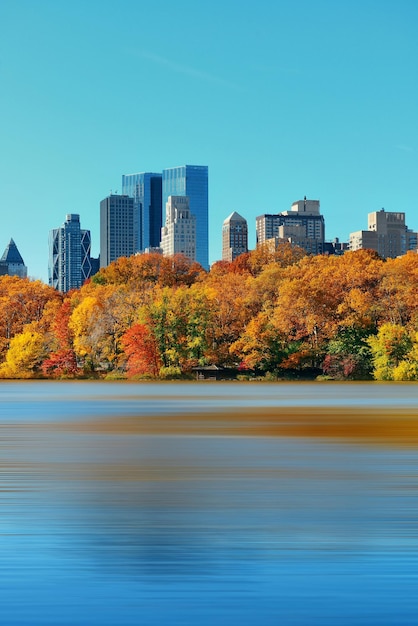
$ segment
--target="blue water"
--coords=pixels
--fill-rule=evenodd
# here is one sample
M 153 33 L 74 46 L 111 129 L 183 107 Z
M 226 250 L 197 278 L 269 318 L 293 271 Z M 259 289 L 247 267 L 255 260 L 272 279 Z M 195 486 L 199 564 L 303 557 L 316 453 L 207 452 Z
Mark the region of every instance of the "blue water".
M 78 425 L 127 416 L 167 415 L 178 421 L 185 412 L 252 407 L 275 406 L 337 407 L 408 407 L 418 412 L 418 385 L 358 385 L 201 383 L 159 384 L 21 382 L 0 384 L 0 625 L 53 625 L 260 624 L 307 625 L 349 624 L 404 625 L 418 624 L 418 449 L 292 437 L 246 437 L 233 434 L 149 434 L 84 430 Z

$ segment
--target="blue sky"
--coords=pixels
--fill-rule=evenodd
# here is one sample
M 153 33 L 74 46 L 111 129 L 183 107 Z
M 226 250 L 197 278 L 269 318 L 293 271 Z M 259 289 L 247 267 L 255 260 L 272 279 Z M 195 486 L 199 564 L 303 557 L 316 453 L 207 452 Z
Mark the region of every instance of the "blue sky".
M 326 237 L 347 240 L 351 231 L 367 228 L 367 213 L 384 207 L 388 211 L 405 211 L 407 226 L 418 231 L 418 210 L 415 196 L 418 166 L 418 37 L 418 3 L 414 0 L 303 0 L 215 1 L 206 3 L 186 0 L 169 1 L 93 0 L 2 0 L 0 7 L 0 163 L 1 205 L 0 254 L 13 236 L 32 276 L 47 281 L 48 231 L 61 225 L 67 213 L 80 213 L 82 227 L 92 230 L 93 255 L 99 254 L 99 202 L 112 191 L 121 191 L 121 175 L 142 171 L 156 171 L 184 164 L 209 165 L 210 262 L 221 257 L 221 229 L 223 220 L 234 210 L 248 219 L 251 248 L 255 243 L 255 216 L 287 210 L 294 201 L 304 197 L 319 199 L 326 224 Z

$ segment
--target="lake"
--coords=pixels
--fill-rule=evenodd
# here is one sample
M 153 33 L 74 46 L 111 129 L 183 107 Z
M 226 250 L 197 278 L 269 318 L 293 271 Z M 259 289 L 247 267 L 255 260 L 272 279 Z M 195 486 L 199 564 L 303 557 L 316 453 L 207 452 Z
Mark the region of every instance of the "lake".
M 5 381 L 0 382 L 0 504 L 0 624 L 7 626 L 210 624 L 269 625 L 405 625 L 418 624 L 418 385 L 369 383 L 243 383 L 239 382 L 165 383 Z

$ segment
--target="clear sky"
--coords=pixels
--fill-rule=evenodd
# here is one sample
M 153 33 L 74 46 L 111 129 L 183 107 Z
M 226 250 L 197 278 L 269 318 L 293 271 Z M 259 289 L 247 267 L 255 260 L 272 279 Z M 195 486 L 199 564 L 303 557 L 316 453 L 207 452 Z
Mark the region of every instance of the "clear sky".
M 291 203 L 304 197 L 320 200 L 326 226 L 326 238 L 347 240 L 350 232 L 367 228 L 367 213 L 376 210 L 405 211 L 407 226 L 418 231 L 418 209 L 415 195 L 418 169 L 418 2 L 414 0 L 240 0 L 172 0 L 0 0 L 0 166 L 1 202 L 0 255 L 13 236 L 32 277 L 47 281 L 48 231 L 61 225 L 67 213 L 80 213 L 81 227 L 92 230 L 92 255 L 99 254 L 99 202 L 111 192 L 121 192 L 121 175 L 188 164 L 209 165 L 210 262 L 221 258 L 221 223 L 234 210 L 248 219 L 251 247 L 255 246 L 255 216 L 290 209 Z

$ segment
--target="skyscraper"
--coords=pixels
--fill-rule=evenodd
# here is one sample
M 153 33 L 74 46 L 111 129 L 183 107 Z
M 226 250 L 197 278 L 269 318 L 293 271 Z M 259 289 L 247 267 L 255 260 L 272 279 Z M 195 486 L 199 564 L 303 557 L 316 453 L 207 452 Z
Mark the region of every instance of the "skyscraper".
M 222 232 L 222 260 L 228 261 L 232 261 L 241 254 L 248 252 L 248 227 L 246 219 L 241 216 L 237 212 L 233 212 L 227 217 L 223 223 Z
M 16 245 L 13 239 L 11 238 L 9 243 L 6 248 L 0 260 L 0 275 L 14 275 L 23 278 L 27 277 L 27 269 Z
M 208 224 L 208 166 L 187 165 L 162 170 L 162 196 L 163 206 L 166 207 L 169 196 L 188 196 L 189 200 L 190 212 L 196 217 L 196 261 L 200 263 L 207 270 L 209 265 Z
M 134 199 L 126 195 L 120 195 L 112 194 L 101 201 L 100 206 L 100 267 L 106 267 L 113 261 L 122 256 L 130 256 L 136 252 L 135 242 L 134 221 Z
M 196 260 L 196 219 L 189 209 L 189 198 L 186 196 L 169 196 L 166 208 L 166 221 L 161 233 L 161 247 L 165 256 L 170 256 L 180 253 L 194 261 Z
M 162 224 L 162 173 L 149 173 L 146 172 L 122 176 L 122 193 L 134 198 L 134 217 L 135 245 L 136 251 L 143 251 L 148 248 L 159 247 Z
M 64 224 L 59 228 L 50 231 L 49 238 L 49 285 L 60 291 L 64 292 L 81 287 L 85 280 L 92 275 L 92 267 L 90 255 L 91 247 L 91 236 L 89 230 L 81 230 L 80 225 L 79 214 L 67 214 Z

